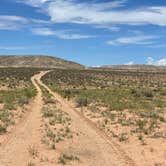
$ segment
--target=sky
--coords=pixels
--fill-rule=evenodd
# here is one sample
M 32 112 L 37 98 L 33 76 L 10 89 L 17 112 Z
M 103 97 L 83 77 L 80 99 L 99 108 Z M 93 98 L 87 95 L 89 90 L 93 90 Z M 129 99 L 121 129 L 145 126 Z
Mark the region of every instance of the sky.
M 0 0 L 0 55 L 47 55 L 54 56 L 73 61 L 89 66 L 113 65 L 126 64 L 130 65 L 137 64 L 145 64 L 166 66 L 166 0 Z

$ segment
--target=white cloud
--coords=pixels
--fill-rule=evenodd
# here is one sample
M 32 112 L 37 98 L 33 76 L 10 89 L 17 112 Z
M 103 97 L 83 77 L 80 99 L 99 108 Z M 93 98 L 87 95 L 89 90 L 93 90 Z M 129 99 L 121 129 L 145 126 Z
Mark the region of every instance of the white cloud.
M 18 16 L 2 15 L 0 15 L 0 20 L 2 21 L 6 20 L 11 21 L 17 21 L 26 22 L 27 20 L 25 18 Z
M 104 2 L 100 2 L 100 3 L 93 1 L 91 3 L 87 2 L 79 2 L 75 0 L 24 0 L 20 2 L 23 2 L 29 4 L 33 6 L 37 6 L 41 8 L 50 16 L 52 21 L 56 23 L 69 23 L 90 24 L 106 25 L 113 24 L 121 24 L 136 25 L 140 25 L 151 24 L 161 26 L 166 26 L 166 6 L 156 6 L 140 8 L 132 9 L 125 9 L 121 8 L 126 4 L 127 1 L 121 0 L 122 1 Z M 117 11 L 116 8 L 120 8 Z
M 17 0 L 17 2 L 24 3 L 31 6 L 38 7 L 51 0 Z
M 154 61 L 155 60 L 151 57 L 148 57 L 147 60 L 147 64 L 149 65 L 153 65 Z
M 110 21 L 113 19 L 112 12 L 110 12 L 112 8 L 116 8 L 123 5 L 126 1 L 105 2 L 101 3 L 76 3 L 76 1 L 68 0 L 64 0 L 58 1 L 60 0 L 53 0 L 48 6 L 48 7 L 47 11 L 50 16 L 52 21 L 58 23 L 70 23 L 89 24 L 99 24 L 103 25 L 104 24 L 113 23 L 113 21 Z
M 8 51 L 12 50 L 10 51 L 15 50 L 22 50 L 37 49 L 45 48 L 56 47 L 53 45 L 46 45 L 48 44 L 44 45 L 40 46 L 42 45 L 0 45 L 0 50 L 10 50 Z
M 51 24 L 51 22 L 47 20 L 35 19 L 30 19 L 31 22 L 38 24 Z
M 117 26 L 107 25 L 96 25 L 95 27 L 99 29 L 105 29 L 116 32 L 120 31 L 121 28 Z
M 55 34 L 53 33 L 56 33 L 48 28 L 35 28 L 37 29 L 32 29 L 32 33 L 37 35 L 46 36 L 51 36 Z
M 0 15 L 0 30 L 16 30 L 21 28 L 23 24 L 27 23 L 28 20 L 26 18 L 18 16 L 1 15 Z
M 166 48 L 166 44 L 162 44 L 158 43 L 160 44 L 151 45 L 148 47 L 153 48 Z
M 0 46 L 0 50 L 23 50 L 28 48 L 25 46 Z
M 35 28 L 37 29 L 32 29 L 32 33 L 37 35 L 46 36 L 55 36 L 61 39 L 84 39 L 91 38 L 96 37 L 91 35 L 86 35 L 78 34 L 70 33 L 69 31 L 65 30 L 60 30 L 54 31 L 48 28 Z
M 48 25 L 52 22 L 46 20 L 36 19 L 32 19 L 19 16 L 7 15 L 0 15 L 0 30 L 19 30 L 25 28 L 34 27 L 44 25 Z
M 134 62 L 133 61 L 129 61 L 129 62 L 124 65 L 134 65 Z
M 56 2 L 57 3 L 67 3 L 65 2 L 74 3 L 72 4 L 76 3 L 76 0 L 17 0 L 17 2 L 24 3 L 31 6 L 38 7 L 36 6 L 41 7 L 43 5 Z M 95 8 L 99 10 L 108 9 L 106 10 L 113 8 L 123 7 L 124 5 L 127 1 L 128 0 L 117 0 L 112 2 L 96 3 L 89 3 L 89 5 L 94 7 Z M 86 6 L 88 4 L 86 3 L 81 3 L 81 4 Z
M 134 36 L 124 37 L 118 38 L 114 40 L 111 41 L 111 40 L 106 43 L 110 45 L 115 45 L 128 44 L 132 44 L 143 45 L 147 45 L 152 44 L 155 42 L 150 40 L 158 38 L 157 36 L 147 35 L 140 35 L 138 36 Z
M 147 64 L 150 65 L 162 66 L 166 66 L 166 58 L 162 58 L 158 60 L 153 59 L 152 57 L 148 57 L 147 60 Z

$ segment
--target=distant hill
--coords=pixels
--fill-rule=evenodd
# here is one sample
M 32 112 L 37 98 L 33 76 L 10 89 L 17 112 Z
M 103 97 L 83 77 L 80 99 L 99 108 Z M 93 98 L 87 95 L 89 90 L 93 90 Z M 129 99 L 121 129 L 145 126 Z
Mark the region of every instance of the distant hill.
M 164 71 L 165 73 L 166 69 L 166 66 L 162 66 L 146 65 L 111 65 L 113 66 L 109 65 L 105 65 L 107 66 L 102 66 L 98 68 L 95 69 L 110 70 L 123 70 L 128 71 L 126 70 L 133 71 L 155 71 L 153 72 L 160 71 Z
M 83 69 L 84 67 L 84 66 L 74 62 L 64 60 L 59 58 L 48 56 L 34 56 L 28 55 L 24 56 L 10 55 L 11 56 L 4 55 L 6 56 L 0 55 L 0 67 L 26 67 L 43 68 L 61 68 L 70 69 L 68 68 L 75 69 Z

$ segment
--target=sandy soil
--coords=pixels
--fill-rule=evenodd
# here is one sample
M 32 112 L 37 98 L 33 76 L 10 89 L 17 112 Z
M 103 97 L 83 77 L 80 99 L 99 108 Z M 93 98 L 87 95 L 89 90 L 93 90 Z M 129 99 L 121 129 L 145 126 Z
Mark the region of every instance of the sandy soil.
M 62 97 L 56 93 L 52 92 L 46 85 L 41 82 L 41 77 L 48 72 L 42 72 L 34 76 L 31 79 L 38 92 L 36 97 L 33 102 L 31 106 L 31 111 L 23 121 L 17 125 L 13 131 L 1 145 L 0 148 L 0 166 L 26 166 L 31 161 L 35 161 L 35 166 L 52 166 L 59 165 L 55 159 L 57 159 L 57 155 L 61 153 L 68 153 L 76 155 L 80 158 L 80 162 L 73 162 L 69 165 L 78 166 L 80 165 L 85 166 L 117 166 L 136 165 L 132 159 L 123 151 L 121 147 L 111 140 L 90 121 L 85 118 L 66 101 Z M 74 136 L 74 138 L 65 143 L 61 146 L 58 146 L 56 150 L 48 150 L 45 146 L 41 144 L 42 133 L 41 129 L 42 123 L 41 110 L 43 106 L 42 95 L 41 89 L 38 84 L 42 85 L 45 88 L 50 92 L 59 103 L 59 106 L 61 109 L 69 114 L 72 120 L 71 128 L 74 133 L 78 133 L 78 136 Z M 34 160 L 29 152 L 30 148 L 38 152 L 37 156 L 40 160 Z M 43 162 L 43 158 L 47 158 L 48 158 L 47 162 Z
M 107 127 L 100 129 L 103 130 L 110 139 L 112 142 L 116 142 L 120 147 L 124 149 L 127 154 L 140 166 L 166 166 L 166 142 L 164 137 L 162 138 L 153 138 L 149 136 L 144 137 L 144 144 L 140 141 L 136 135 L 130 133 L 132 126 L 123 126 L 119 124 L 108 124 Z M 87 119 L 88 119 L 92 122 L 97 126 L 100 127 L 99 122 L 103 122 L 105 118 L 102 117 L 100 113 L 94 113 L 89 109 L 85 107 L 82 115 Z M 124 132 L 128 133 L 127 140 L 128 141 L 120 142 L 117 137 L 113 137 L 112 134 L 113 133 L 117 135 Z M 156 130 L 164 132 L 165 134 L 166 128 L 166 124 L 164 123 Z M 75 103 L 73 101 L 71 106 L 75 107 Z M 81 110 L 80 108 L 75 108 L 80 112 L 81 114 Z M 133 118 L 130 113 L 130 115 L 126 112 L 127 116 L 130 116 Z M 101 108 L 101 110 L 106 110 L 106 108 Z M 117 111 L 113 112 L 117 114 Z
M 41 82 L 41 80 L 38 80 L 38 83 L 42 86 L 49 91 L 60 104 L 62 110 L 65 111 L 69 114 L 72 119 L 72 130 L 77 133 L 81 133 L 76 139 L 72 140 L 69 147 L 65 146 L 67 147 L 65 149 L 61 149 L 61 151 L 68 151 L 73 152 L 78 155 L 82 159 L 83 163 L 82 165 L 91 166 L 102 166 L 100 165 L 108 166 L 113 165 L 117 166 L 124 165 L 136 165 L 132 159 L 116 144 L 109 139 L 105 133 L 104 133 L 97 128 L 92 122 L 87 120 L 86 118 L 70 105 L 70 103 L 63 99 L 60 95 L 56 93 L 51 91 L 46 85 Z M 79 165 L 78 163 L 75 165 Z

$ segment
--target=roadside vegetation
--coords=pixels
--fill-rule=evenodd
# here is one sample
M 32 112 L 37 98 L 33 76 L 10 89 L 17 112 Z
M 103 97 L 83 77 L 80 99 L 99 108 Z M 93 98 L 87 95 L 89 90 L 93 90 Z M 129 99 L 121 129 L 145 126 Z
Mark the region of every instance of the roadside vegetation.
M 73 135 L 71 129 L 70 131 L 71 120 L 67 113 L 64 112 L 59 109 L 55 108 L 51 108 L 47 106 L 45 106 L 42 111 L 42 113 L 44 124 L 44 136 L 42 139 L 42 143 L 46 144 L 48 146 L 53 149 L 56 149 L 56 144 L 59 144 L 57 143 L 67 140 L 65 139 L 69 139 L 73 138 Z
M 76 156 L 65 154 L 64 153 L 60 155 L 58 161 L 59 164 L 65 165 L 70 162 L 73 161 L 79 161 L 79 158 Z
M 71 120 L 71 119 L 67 113 L 58 108 L 57 109 L 57 104 L 55 100 L 54 100 L 52 96 L 45 88 L 41 87 L 43 96 L 44 106 L 42 110 L 42 115 L 44 123 L 44 136 L 42 140 L 42 142 L 50 147 L 50 148 L 55 149 L 57 144 L 60 142 L 66 140 L 64 139 L 69 139 L 73 137 L 72 131 L 70 130 Z
M 164 126 L 166 121 L 166 72 L 164 71 L 157 72 L 127 71 L 128 70 L 123 71 L 109 70 L 111 71 L 97 70 L 68 70 L 56 69 L 43 77 L 43 81 L 53 90 L 58 92 L 65 98 L 74 102 L 76 107 L 81 108 L 81 112 L 83 110 L 83 114 L 96 123 L 101 129 L 105 130 L 108 134 L 117 139 L 121 142 L 128 141 L 129 135 L 135 135 L 135 137 L 143 143 L 144 141 L 144 137 L 162 138 L 166 138 L 166 133 L 162 130 L 162 126 Z M 117 125 L 119 129 L 117 131 Z M 161 129 L 158 127 L 161 126 Z
M 58 151 L 57 148 L 61 146 L 63 143 L 67 142 L 73 138 L 74 134 L 74 133 L 71 129 L 71 125 L 72 121 L 68 113 L 65 112 L 60 109 L 58 105 L 58 101 L 56 101 L 53 97 L 46 89 L 41 86 L 39 87 L 43 90 L 42 91 L 44 106 L 42 110 L 42 114 L 43 126 L 42 125 L 43 136 L 41 142 L 48 147 L 56 152 Z M 57 163 L 64 165 L 68 164 L 68 163 L 77 160 L 75 161 L 79 161 L 78 157 L 75 156 L 70 154 L 66 154 L 62 153 L 62 154 L 58 152 L 59 158 L 57 159 Z
M 9 126 L 14 124 L 15 123 L 15 119 L 17 119 L 21 117 L 25 110 L 24 106 L 28 104 L 32 98 L 36 95 L 36 91 L 32 84 L 30 79 L 33 75 L 39 71 L 38 69 L 15 68 L 14 68 L 1 68 L 0 71 L 0 134 L 4 134 L 7 130 Z

